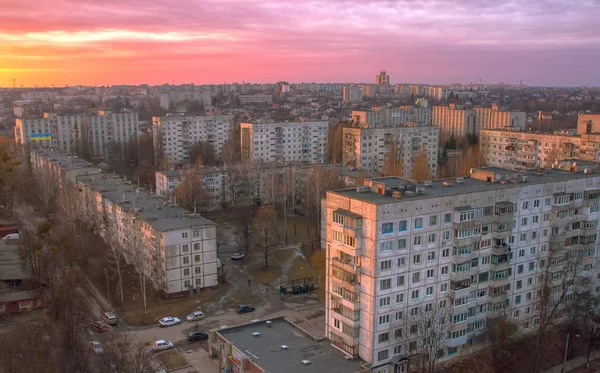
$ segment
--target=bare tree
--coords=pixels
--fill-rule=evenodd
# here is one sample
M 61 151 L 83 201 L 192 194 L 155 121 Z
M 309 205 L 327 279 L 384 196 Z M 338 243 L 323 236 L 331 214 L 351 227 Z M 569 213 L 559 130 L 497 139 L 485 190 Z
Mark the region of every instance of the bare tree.
M 265 265 L 268 269 L 270 255 L 275 245 L 278 233 L 276 227 L 276 217 L 272 206 L 265 205 L 260 207 L 252 223 L 253 226 L 252 239 L 256 248 L 262 251 Z
M 45 323 L 33 323 L 31 324 L 21 324 L 14 330 L 4 332 L 0 338 L 0 371 L 8 373 L 34 373 L 39 372 L 54 373 L 58 373 L 62 371 L 62 352 L 58 343 L 49 343 L 60 339 L 53 327 Z
M 15 203 L 15 195 L 25 195 L 31 192 L 31 189 L 22 187 L 25 182 L 31 180 L 31 176 L 30 172 L 23 172 L 24 164 L 20 157 L 14 141 L 10 142 L 0 138 L 0 205 L 4 211 L 12 214 Z M 25 147 L 22 151 L 28 151 Z
M 285 184 L 283 187 L 285 191 L 286 199 L 288 195 L 289 196 L 291 204 L 292 213 L 295 214 L 297 200 L 298 198 L 298 170 L 296 165 L 287 166 L 284 172 L 284 178 L 283 183 Z M 297 227 L 296 220 L 294 217 L 293 221 L 294 231 L 294 236 L 297 237 Z M 286 219 L 286 244 L 287 242 L 287 217 Z M 283 213 L 287 216 L 287 210 Z
M 208 196 L 204 187 L 204 173 L 202 167 L 196 166 L 186 172 L 185 177 L 180 186 L 175 189 L 174 193 L 177 203 L 181 206 L 191 211 L 201 211 L 208 206 Z
M 47 220 L 49 220 L 52 212 L 54 210 L 59 184 L 56 174 L 46 168 L 38 169 L 35 175 L 35 194 L 40 208 Z
M 277 164 L 278 163 L 272 162 L 264 171 L 264 190 L 262 194 L 266 197 L 266 200 L 260 202 L 273 205 L 275 209 L 274 211 L 277 211 L 277 206 L 280 201 L 281 191 L 281 180 L 280 169 Z
M 238 163 L 237 150 L 237 146 L 233 139 L 230 139 L 223 145 L 219 157 L 220 161 L 225 165 L 233 165 Z
M 389 151 L 385 154 L 384 165 L 381 172 L 385 176 L 404 176 L 405 168 L 401 152 L 398 146 L 398 141 L 395 137 L 390 140 L 389 145 Z
M 418 181 L 422 181 L 430 179 L 432 177 L 429 163 L 428 154 L 426 150 L 422 149 L 414 159 L 413 159 L 411 167 L 411 178 Z
M 96 211 L 86 211 L 86 208 L 94 209 L 97 205 L 91 201 L 85 201 L 85 195 L 83 189 L 74 185 L 69 181 L 65 180 L 62 185 L 58 190 L 57 204 L 58 212 L 60 216 L 60 221 L 64 227 L 72 229 L 73 237 L 77 236 L 80 223 L 86 223 L 93 231 L 100 225 L 95 221 Z
M 116 285 L 114 286 L 117 299 L 119 303 L 123 303 L 124 297 L 123 286 L 122 265 L 124 258 L 123 248 L 120 243 L 116 234 L 117 230 L 116 218 L 111 217 L 105 209 L 104 214 L 105 230 L 104 238 L 109 247 L 108 258 L 111 265 L 109 266 L 112 278 Z
M 103 367 L 109 372 L 111 368 L 120 373 L 143 373 L 147 372 L 152 368 L 150 363 L 153 357 L 152 353 L 144 343 L 133 339 L 130 334 L 122 333 L 111 333 L 108 343 L 104 344 L 104 353 L 95 357 L 100 363 L 99 365 Z
M 320 235 L 321 213 L 321 202 L 328 190 L 340 189 L 345 187 L 343 180 L 341 177 L 333 167 L 314 167 L 308 170 L 306 182 L 307 188 L 307 207 L 308 207 L 313 209 L 316 222 L 316 235 Z M 309 212 L 307 211 L 307 217 Z
M 416 351 L 413 361 L 418 368 L 420 372 L 433 373 L 436 362 L 448 338 L 448 326 L 451 322 L 449 313 L 447 307 L 439 307 L 438 302 L 433 302 L 417 307 L 416 314 L 409 319 L 409 324 L 408 328 L 409 334 L 407 338 L 409 345 L 408 350 Z
M 575 287 L 576 289 L 572 300 L 567 303 L 567 313 L 572 325 L 586 334 L 587 340 L 586 368 L 590 369 L 590 357 L 592 348 L 598 349 L 600 346 L 600 297 L 591 294 L 589 287 L 589 278 L 583 277 Z

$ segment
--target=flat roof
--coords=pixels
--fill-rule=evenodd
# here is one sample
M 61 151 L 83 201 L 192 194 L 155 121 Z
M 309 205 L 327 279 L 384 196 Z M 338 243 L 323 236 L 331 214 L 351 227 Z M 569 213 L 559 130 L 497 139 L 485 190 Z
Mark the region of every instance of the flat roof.
M 525 172 L 528 178 L 526 182 L 515 183 L 508 181 L 504 184 L 497 182 L 490 182 L 469 177 L 464 177 L 462 183 L 457 183 L 455 178 L 435 180 L 431 181 L 431 186 L 425 187 L 423 183 L 417 183 L 419 190 L 423 190 L 423 194 L 417 193 L 413 193 L 396 198 L 390 195 L 382 195 L 370 190 L 361 192 L 358 192 L 356 188 L 338 190 L 327 192 L 373 204 L 386 204 L 395 203 L 412 200 L 435 198 L 510 188 L 518 187 L 526 185 L 531 185 L 565 181 L 576 179 L 581 179 L 600 175 L 595 173 L 587 174 L 583 173 L 583 168 L 580 167 L 578 171 L 574 172 L 557 169 L 545 169 L 541 175 L 537 175 L 533 171 Z M 406 185 L 415 184 L 412 180 L 399 177 L 387 177 L 383 178 L 366 179 L 378 182 L 382 182 L 388 185 Z M 496 174 L 505 175 L 518 174 L 518 171 L 505 169 L 496 167 L 484 167 L 476 169 L 485 172 L 492 172 Z M 444 185 L 444 181 L 449 181 L 452 185 L 448 186 Z
M 16 240 L 0 240 L 0 280 L 16 280 L 29 279 L 33 277 L 29 271 L 25 262 L 21 257 L 19 245 L 23 243 L 21 238 Z
M 272 323 L 270 327 L 264 321 L 216 331 L 230 342 L 241 352 L 267 372 L 274 373 L 284 372 L 291 373 L 312 373 L 331 372 L 350 373 L 361 372 L 365 370 L 361 365 L 360 360 L 346 360 L 341 352 L 330 346 L 329 340 L 316 341 L 282 317 L 271 319 Z M 288 345 L 288 350 L 282 350 L 281 345 Z M 259 332 L 261 336 L 253 336 L 252 332 Z M 309 360 L 310 364 L 304 365 L 302 360 Z

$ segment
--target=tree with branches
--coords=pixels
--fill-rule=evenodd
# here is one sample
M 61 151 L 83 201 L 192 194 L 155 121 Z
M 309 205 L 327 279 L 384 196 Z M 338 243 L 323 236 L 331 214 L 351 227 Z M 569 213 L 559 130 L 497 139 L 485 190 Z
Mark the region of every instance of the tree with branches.
M 174 190 L 174 195 L 178 204 L 188 210 L 193 211 L 203 211 L 208 205 L 208 195 L 205 189 L 204 182 L 204 174 L 202 166 L 196 166 L 186 171 L 182 184 Z
M 401 149 L 399 149 L 398 143 L 398 139 L 394 137 L 389 142 L 389 150 L 386 154 L 384 160 L 384 164 L 381 173 L 385 176 L 404 176 L 405 171 L 405 167 L 404 162 L 402 159 Z
M 320 235 L 322 214 L 321 207 L 321 201 L 325 196 L 327 191 L 344 188 L 346 186 L 341 176 L 332 165 L 331 167 L 313 167 L 308 169 L 305 183 L 307 192 L 306 196 L 307 204 L 307 209 L 306 213 L 307 219 L 311 210 L 315 220 L 315 225 L 316 229 L 315 234 L 316 236 Z
M 59 188 L 59 181 L 57 175 L 49 169 L 45 168 L 37 170 L 35 174 L 35 195 L 41 211 L 47 220 L 49 220 L 51 214 L 54 210 L 56 203 L 56 199 Z
M 409 335 L 407 339 L 409 346 L 407 350 L 411 350 L 415 352 L 411 362 L 416 366 L 419 372 L 426 373 L 433 373 L 436 362 L 448 338 L 448 332 L 447 328 L 451 321 L 447 307 L 440 307 L 437 302 L 420 305 L 417 309 L 416 314 L 408 320 L 409 325 L 408 327 Z
M 411 178 L 417 181 L 423 181 L 431 179 L 432 175 L 427 152 L 426 149 L 421 149 L 417 156 L 413 159 L 411 167 Z
M 278 233 L 276 227 L 276 216 L 273 207 L 268 205 L 263 205 L 258 209 L 257 213 L 252 222 L 252 227 L 253 229 L 251 237 L 255 247 L 262 252 L 265 266 L 268 269 L 270 256 L 278 239 Z

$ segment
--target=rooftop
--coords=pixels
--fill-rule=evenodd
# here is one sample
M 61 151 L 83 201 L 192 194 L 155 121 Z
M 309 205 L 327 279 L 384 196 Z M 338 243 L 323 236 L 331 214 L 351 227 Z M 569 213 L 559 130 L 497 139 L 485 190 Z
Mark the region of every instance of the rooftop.
M 0 280 L 19 280 L 32 278 L 31 274 L 27 269 L 26 265 L 20 254 L 19 245 L 23 243 L 21 238 L 17 240 L 0 240 Z
M 282 317 L 270 320 L 272 324 L 268 325 L 263 321 L 217 331 L 241 352 L 267 372 L 306 373 L 337 372 L 349 373 L 360 372 L 364 370 L 358 360 L 346 360 L 343 354 L 331 347 L 328 340 L 316 341 Z M 305 365 L 302 360 L 310 360 L 309 364 Z M 260 336 L 254 336 L 252 332 L 259 332 Z M 289 346 L 284 350 L 281 346 L 283 345 Z
M 586 173 L 583 167 L 589 163 L 590 170 L 598 166 L 594 163 L 575 160 L 577 164 L 577 171 L 570 171 L 566 170 L 574 163 L 569 160 L 562 160 L 559 169 L 546 169 L 540 173 L 533 170 L 522 172 L 495 167 L 486 167 L 474 169 L 470 177 L 434 180 L 424 183 L 400 177 L 395 176 L 366 179 L 363 187 L 333 191 L 331 193 L 373 204 L 386 204 L 412 200 L 424 199 L 489 191 L 525 185 L 540 184 L 551 182 L 569 181 L 574 179 L 592 177 L 600 174 Z M 383 184 L 385 188 L 385 194 L 379 194 L 378 184 Z

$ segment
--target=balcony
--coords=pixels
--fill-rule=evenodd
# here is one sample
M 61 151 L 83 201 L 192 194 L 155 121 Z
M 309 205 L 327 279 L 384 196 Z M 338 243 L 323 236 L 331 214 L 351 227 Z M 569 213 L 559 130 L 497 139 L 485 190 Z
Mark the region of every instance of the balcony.
M 453 222 L 453 228 L 458 229 L 463 229 L 479 227 L 481 224 L 481 220 L 479 219 L 472 219 L 474 220 L 470 220 L 459 222 Z
M 501 230 L 493 229 L 491 233 L 492 239 L 503 239 L 512 236 L 512 226 L 511 229 L 507 229 Z
M 457 347 L 463 345 L 467 343 L 467 335 L 463 335 L 465 336 L 457 337 L 459 338 L 450 339 L 446 341 L 446 346 L 449 347 Z
M 480 233 L 473 236 L 460 238 L 453 238 L 454 245 L 459 247 L 472 245 L 479 242 L 481 239 L 481 235 Z
M 511 247 L 508 245 L 495 245 L 492 247 L 491 254 L 493 255 L 497 255 L 499 256 L 507 254 L 511 252 Z
M 361 266 L 357 264 L 352 261 L 343 259 L 338 257 L 331 257 L 333 265 L 347 272 L 349 272 L 353 274 L 359 274 Z
M 329 339 L 332 345 L 337 348 L 349 354 L 353 357 L 357 357 L 359 352 L 359 347 L 358 343 L 354 344 L 349 344 L 345 342 L 345 338 L 341 336 L 336 333 L 330 332 Z
M 507 254 L 503 255 L 492 255 L 491 261 L 490 264 L 490 269 L 494 271 L 499 271 L 504 270 L 509 268 L 510 264 L 509 259 Z
M 504 201 L 496 203 L 495 208 L 495 214 L 498 216 L 510 216 L 510 217 L 512 221 L 512 216 L 514 215 L 516 208 L 514 203 L 509 201 Z
M 347 281 L 345 280 L 332 275 L 331 277 L 330 275 L 330 280 L 337 285 L 351 292 L 356 293 L 360 293 L 361 287 L 360 289 L 360 284 L 359 282 L 355 280 L 351 280 Z
M 355 246 L 346 245 L 340 242 L 332 240 L 327 243 L 331 245 L 331 249 L 341 251 L 351 256 L 357 257 L 362 255 L 362 248 L 361 243 L 362 239 L 358 238 L 355 241 Z
M 470 279 L 470 278 L 478 273 L 478 267 L 473 267 L 468 270 L 463 272 L 451 272 L 450 274 L 450 278 L 451 280 L 456 282 Z

